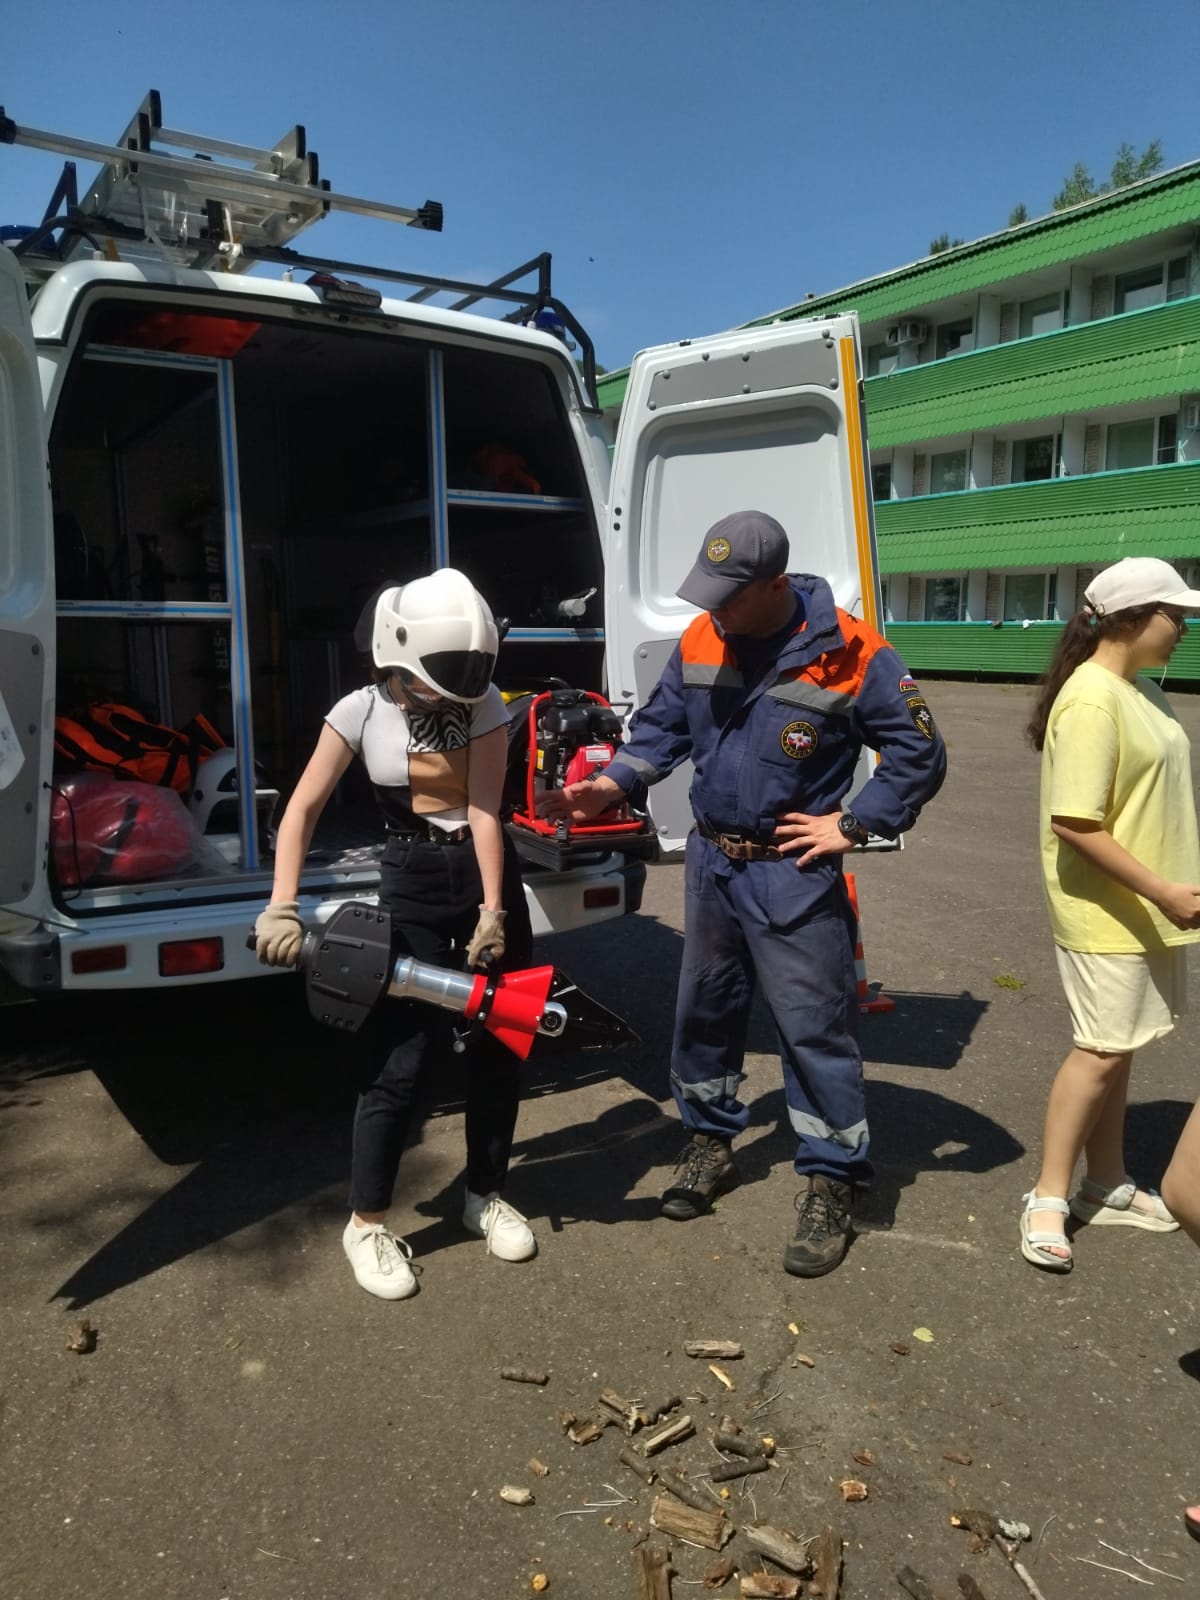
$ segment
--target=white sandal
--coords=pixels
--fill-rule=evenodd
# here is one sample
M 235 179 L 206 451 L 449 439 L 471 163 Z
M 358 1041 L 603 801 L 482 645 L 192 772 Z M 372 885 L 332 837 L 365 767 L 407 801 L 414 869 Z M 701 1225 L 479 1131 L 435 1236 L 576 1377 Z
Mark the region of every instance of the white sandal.
M 1064 1233 L 1029 1229 L 1030 1214 L 1035 1211 L 1052 1211 L 1065 1217 L 1071 1215 L 1071 1209 L 1065 1199 L 1038 1195 L 1034 1189 L 1023 1197 L 1025 1204 L 1020 1220 L 1021 1252 L 1025 1260 L 1045 1270 L 1058 1273 L 1068 1273 L 1074 1265 L 1070 1242 Z M 1068 1252 L 1065 1257 L 1048 1253 L 1051 1248 L 1064 1249 Z
M 1151 1210 L 1141 1210 L 1132 1205 L 1139 1186 L 1128 1175 L 1122 1183 L 1108 1190 L 1089 1178 L 1084 1178 L 1070 1203 L 1070 1211 L 1079 1222 L 1091 1225 L 1124 1225 L 1160 1233 L 1177 1231 L 1180 1225 L 1169 1211 L 1157 1192 L 1147 1186 L 1140 1186 L 1152 1201 Z

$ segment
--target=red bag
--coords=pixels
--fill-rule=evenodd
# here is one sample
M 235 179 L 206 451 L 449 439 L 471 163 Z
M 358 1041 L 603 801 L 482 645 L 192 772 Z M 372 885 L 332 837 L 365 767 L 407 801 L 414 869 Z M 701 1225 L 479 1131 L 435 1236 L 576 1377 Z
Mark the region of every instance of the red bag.
M 226 870 L 223 858 L 202 836 L 182 800 L 171 790 L 134 780 L 123 782 L 93 773 L 83 773 L 56 780 L 51 803 L 51 843 L 55 876 L 60 887 L 77 888 L 168 879 Z

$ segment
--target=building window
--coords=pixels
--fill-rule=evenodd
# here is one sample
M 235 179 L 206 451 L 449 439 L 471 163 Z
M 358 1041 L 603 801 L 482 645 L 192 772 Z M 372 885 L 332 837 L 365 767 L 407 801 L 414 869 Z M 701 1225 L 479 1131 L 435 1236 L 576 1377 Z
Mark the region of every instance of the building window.
M 934 494 L 963 491 L 967 486 L 967 475 L 968 455 L 966 449 L 932 454 L 929 459 L 929 492 Z
M 1059 435 L 1051 435 L 1014 441 L 1011 482 L 1026 482 L 1045 481 L 1057 476 L 1059 453 Z
M 888 374 L 895 370 L 898 364 L 898 352 L 895 346 L 884 343 L 868 345 L 866 353 L 866 371 L 868 377 L 880 376 Z
M 873 498 L 878 502 L 889 499 L 891 495 L 892 473 L 891 463 L 880 463 L 872 466 L 871 470 Z
M 940 577 L 927 577 L 924 586 L 924 621 L 929 622 L 956 622 L 962 620 L 963 611 L 964 585 L 960 576 Z
M 890 577 L 884 577 L 880 579 L 881 601 L 881 614 L 885 621 L 893 620 L 891 612 L 890 597 Z
M 1024 338 L 1061 329 L 1064 325 L 1062 293 L 1055 293 L 1021 303 L 1019 317 L 1019 337 Z
M 1178 418 L 1174 412 L 1157 418 L 1147 418 L 1109 425 L 1107 433 L 1106 470 L 1125 470 L 1159 464 L 1171 464 L 1177 459 L 1177 444 Z
M 973 319 L 967 318 L 939 326 L 936 331 L 935 359 L 941 359 L 953 354 L 970 352 L 974 347 L 973 329 Z
M 1009 574 L 1005 576 L 1003 614 L 1004 621 L 1009 622 L 1039 621 L 1045 619 L 1048 613 L 1046 573 L 1029 574 Z
M 1118 314 L 1183 298 L 1188 294 L 1189 262 L 1187 255 L 1118 275 L 1115 279 L 1114 312 Z

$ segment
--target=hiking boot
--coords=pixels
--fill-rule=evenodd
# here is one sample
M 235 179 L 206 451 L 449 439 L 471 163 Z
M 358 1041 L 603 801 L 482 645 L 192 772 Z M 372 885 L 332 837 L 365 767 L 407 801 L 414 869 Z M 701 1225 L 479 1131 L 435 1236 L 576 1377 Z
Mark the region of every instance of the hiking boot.
M 488 1253 L 502 1260 L 517 1262 L 531 1259 L 537 1252 L 536 1239 L 524 1216 L 495 1192 L 482 1197 L 467 1189 L 463 1215 L 463 1224 L 469 1232 L 486 1239 Z
M 352 1266 L 356 1280 L 367 1292 L 386 1300 L 398 1300 L 414 1295 L 418 1287 L 416 1277 L 410 1263 L 412 1251 L 410 1246 L 380 1222 L 359 1227 L 352 1217 L 343 1232 L 343 1248 Z
M 661 1214 L 674 1220 L 689 1220 L 705 1213 L 719 1196 L 735 1188 L 742 1179 L 734 1162 L 729 1141 L 697 1132 L 684 1147 L 675 1165 L 676 1179 L 663 1193 L 661 1205 Z
M 806 1187 L 794 1198 L 797 1217 L 792 1237 L 784 1252 L 784 1266 L 789 1273 L 803 1277 L 815 1277 L 830 1272 L 840 1264 L 848 1249 L 852 1225 L 851 1220 L 852 1190 L 849 1185 L 818 1175 L 808 1175 Z

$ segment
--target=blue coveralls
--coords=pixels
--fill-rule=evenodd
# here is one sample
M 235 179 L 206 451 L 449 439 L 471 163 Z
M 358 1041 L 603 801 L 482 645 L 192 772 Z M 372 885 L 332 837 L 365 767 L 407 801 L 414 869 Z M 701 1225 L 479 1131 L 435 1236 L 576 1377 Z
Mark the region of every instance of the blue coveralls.
M 892 839 L 909 828 L 945 779 L 945 747 L 918 687 L 900 658 L 873 629 L 836 607 L 830 585 L 820 577 L 802 574 L 789 579 L 802 609 L 773 661 L 748 684 L 737 659 L 738 640 L 723 636 L 707 612 L 693 619 L 606 774 L 626 791 L 661 780 L 689 757 L 695 766 L 690 798 L 698 829 L 686 841 L 685 938 L 671 1065 L 671 1085 L 682 1121 L 689 1130 L 730 1139 L 748 1125 L 748 1107 L 739 1100 L 747 1026 L 757 977 L 778 1030 L 789 1120 L 797 1139 L 795 1170 L 858 1185 L 871 1177 L 862 1063 L 857 1040 L 856 935 L 839 854 L 816 859 L 798 871 L 794 859 L 734 861 L 705 835 L 727 834 L 769 845 L 781 813 L 829 814 L 841 808 L 864 744 L 880 753 L 881 761 L 854 801 L 855 816 L 876 835 Z

